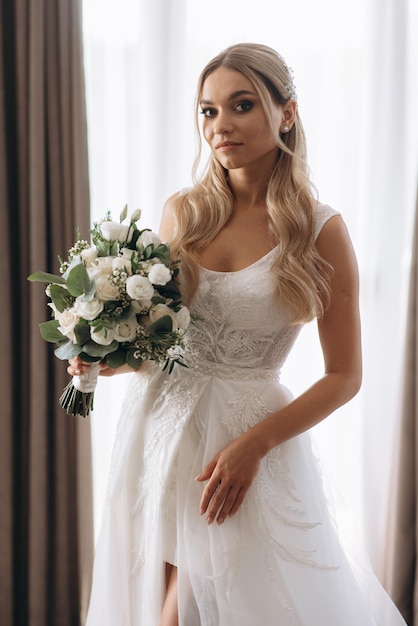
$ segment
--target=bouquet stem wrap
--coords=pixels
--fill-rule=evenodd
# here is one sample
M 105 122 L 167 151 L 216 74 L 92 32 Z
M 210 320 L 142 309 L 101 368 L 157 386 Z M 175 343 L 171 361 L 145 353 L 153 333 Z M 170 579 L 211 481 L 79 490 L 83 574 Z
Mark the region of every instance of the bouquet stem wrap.
M 68 415 L 79 415 L 83 417 L 87 417 L 93 408 L 94 393 L 97 383 L 99 372 L 99 367 L 98 363 L 92 363 L 87 372 L 79 376 L 74 376 L 72 380 L 65 388 L 63 393 L 59 400 L 60 404 L 64 409 Z

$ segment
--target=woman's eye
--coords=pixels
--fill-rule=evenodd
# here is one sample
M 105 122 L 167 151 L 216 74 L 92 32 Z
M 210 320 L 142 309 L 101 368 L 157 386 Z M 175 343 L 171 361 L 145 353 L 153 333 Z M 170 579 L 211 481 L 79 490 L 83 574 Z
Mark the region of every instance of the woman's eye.
M 250 110 L 253 106 L 253 103 L 249 101 L 242 101 L 237 104 L 235 108 L 236 108 L 237 111 L 242 112 L 246 112 Z
M 213 117 L 216 113 L 215 109 L 208 107 L 207 108 L 203 108 L 201 111 L 201 114 L 205 117 L 209 118 Z

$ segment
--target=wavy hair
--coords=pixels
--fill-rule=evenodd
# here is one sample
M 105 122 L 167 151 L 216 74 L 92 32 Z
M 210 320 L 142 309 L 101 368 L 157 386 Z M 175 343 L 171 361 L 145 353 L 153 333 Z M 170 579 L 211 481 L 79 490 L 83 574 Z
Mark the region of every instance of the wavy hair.
M 233 210 L 233 197 L 228 184 L 227 172 L 211 153 L 204 173 L 198 178 L 197 171 L 201 157 L 202 142 L 198 122 L 199 104 L 205 80 L 216 68 L 223 67 L 240 72 L 251 81 L 259 96 L 268 122 L 279 149 L 277 161 L 268 183 L 266 202 L 272 246 L 278 246 L 278 252 L 271 270 L 274 274 L 279 297 L 285 301 L 292 311 L 295 322 L 304 322 L 323 315 L 330 298 L 330 266 L 321 258 L 316 249 L 314 231 L 314 211 L 317 204 L 306 161 L 306 146 L 304 130 L 298 113 L 290 130 L 281 137 L 279 130 L 273 126 L 273 104 L 285 105 L 295 95 L 291 72 L 280 55 L 269 47 L 257 44 L 236 44 L 228 48 L 212 59 L 202 71 L 198 82 L 196 102 L 196 124 L 198 131 L 198 153 L 193 170 L 194 187 L 177 196 L 174 206 L 176 227 L 171 246 L 173 255 L 181 260 L 181 285 L 186 303 L 190 301 L 197 287 L 199 278 L 199 254 L 216 236 L 229 220 Z

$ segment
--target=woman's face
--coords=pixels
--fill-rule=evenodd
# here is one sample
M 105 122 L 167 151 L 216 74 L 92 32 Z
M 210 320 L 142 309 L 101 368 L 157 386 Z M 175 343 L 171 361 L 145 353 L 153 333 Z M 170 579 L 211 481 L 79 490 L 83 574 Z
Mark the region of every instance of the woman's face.
M 225 169 L 230 170 L 245 168 L 255 168 L 263 171 L 266 167 L 270 172 L 276 161 L 278 152 L 277 139 L 272 133 L 259 96 L 252 82 L 239 72 L 225 67 L 219 67 L 208 76 L 203 85 L 200 106 L 204 117 L 203 124 L 203 134 L 215 157 Z M 273 120 L 278 136 L 283 117 L 283 110 L 281 106 L 274 104 L 273 109 Z

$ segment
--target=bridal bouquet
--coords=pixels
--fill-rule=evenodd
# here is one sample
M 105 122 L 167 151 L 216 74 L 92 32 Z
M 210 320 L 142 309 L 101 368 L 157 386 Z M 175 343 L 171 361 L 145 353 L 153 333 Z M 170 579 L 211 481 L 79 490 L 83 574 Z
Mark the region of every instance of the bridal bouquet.
M 60 275 L 37 272 L 28 277 L 29 281 L 40 281 L 47 284 L 46 291 L 54 318 L 39 325 L 41 334 L 46 341 L 59 344 L 54 353 L 59 359 L 66 360 L 79 356 L 83 361 L 92 363 L 88 373 L 74 377 L 61 395 L 60 404 L 68 414 L 87 416 L 92 408 L 100 361 L 105 361 L 109 367 L 116 368 L 126 363 L 135 370 L 147 359 L 162 363 L 171 371 L 175 363 L 183 365 L 179 348 L 183 343 L 183 335 L 190 321 L 189 310 L 181 303 L 181 295 L 175 280 L 179 270 L 176 263 L 171 263 L 169 247 L 150 229 L 139 230 L 137 224 L 141 211 L 134 212 L 126 225 L 127 211 L 126 205 L 120 216 L 120 223 L 112 221 L 110 213 L 93 225 L 91 244 L 79 237 L 68 253 L 68 259 L 64 261 L 60 258 Z

